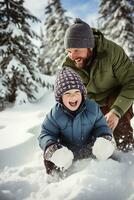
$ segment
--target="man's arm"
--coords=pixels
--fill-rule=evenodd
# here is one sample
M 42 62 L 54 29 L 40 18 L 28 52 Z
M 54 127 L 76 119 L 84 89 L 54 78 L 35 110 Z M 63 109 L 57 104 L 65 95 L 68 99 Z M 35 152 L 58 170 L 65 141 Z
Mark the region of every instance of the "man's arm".
M 132 104 L 134 100 L 134 65 L 130 60 L 123 50 L 122 48 L 117 45 L 116 47 L 117 49 L 115 52 L 115 53 L 112 58 L 113 66 L 113 71 L 115 76 L 119 82 L 122 87 L 120 92 L 116 99 L 111 107 L 111 109 L 116 109 L 114 110 L 118 113 L 114 113 L 118 115 L 119 112 L 120 116 L 122 116 L 129 108 Z

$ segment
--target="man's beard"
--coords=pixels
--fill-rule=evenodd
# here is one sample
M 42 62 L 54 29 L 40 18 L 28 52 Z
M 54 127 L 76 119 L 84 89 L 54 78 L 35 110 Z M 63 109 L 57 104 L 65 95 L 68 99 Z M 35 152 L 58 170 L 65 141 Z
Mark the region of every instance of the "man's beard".
M 83 59 L 84 58 L 79 58 L 81 59 L 80 62 L 76 62 L 75 60 L 75 64 L 77 68 L 84 68 L 85 67 L 87 62 L 87 58 Z

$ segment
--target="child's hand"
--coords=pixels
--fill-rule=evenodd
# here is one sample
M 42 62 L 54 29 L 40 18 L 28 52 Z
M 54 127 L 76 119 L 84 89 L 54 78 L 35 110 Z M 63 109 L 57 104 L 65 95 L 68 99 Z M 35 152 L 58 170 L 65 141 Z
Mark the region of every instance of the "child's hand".
M 63 146 L 59 144 L 53 144 L 51 145 L 47 148 L 47 149 L 45 153 L 45 159 L 50 161 L 54 163 L 56 166 L 62 170 L 68 169 L 71 165 L 74 157 L 72 151 L 68 149 L 69 148 Z
M 50 159 L 51 163 L 52 162 L 58 167 L 62 170 L 64 171 L 65 170 L 69 168 L 72 164 L 73 159 L 74 157 L 72 151 L 68 149 L 69 148 L 63 146 L 63 147 L 55 151 L 51 158 Z
M 57 143 L 54 143 L 49 146 L 47 148 L 44 154 L 45 161 L 46 160 L 50 160 L 50 159 L 53 155 L 55 151 L 63 147 L 61 144 Z
M 105 160 L 109 158 L 113 153 L 115 149 L 115 147 L 112 141 L 110 141 L 102 137 L 98 137 L 100 138 L 97 138 L 92 149 L 93 156 L 94 154 L 96 158 L 100 160 Z

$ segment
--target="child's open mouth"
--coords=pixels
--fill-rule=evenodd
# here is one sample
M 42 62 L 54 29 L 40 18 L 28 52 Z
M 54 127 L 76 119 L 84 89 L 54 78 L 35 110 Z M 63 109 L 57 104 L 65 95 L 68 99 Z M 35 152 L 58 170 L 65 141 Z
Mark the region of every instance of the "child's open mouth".
M 74 101 L 76 102 L 69 102 L 70 106 L 74 107 L 77 106 L 77 102 L 79 101 Z

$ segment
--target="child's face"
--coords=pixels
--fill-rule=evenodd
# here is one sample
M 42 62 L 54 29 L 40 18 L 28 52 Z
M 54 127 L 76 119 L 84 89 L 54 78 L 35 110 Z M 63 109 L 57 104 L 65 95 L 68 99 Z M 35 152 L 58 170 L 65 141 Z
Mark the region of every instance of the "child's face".
M 82 95 L 79 89 L 72 89 L 67 91 L 63 94 L 62 99 L 63 103 L 69 110 L 73 111 L 77 110 L 80 105 L 82 101 Z

